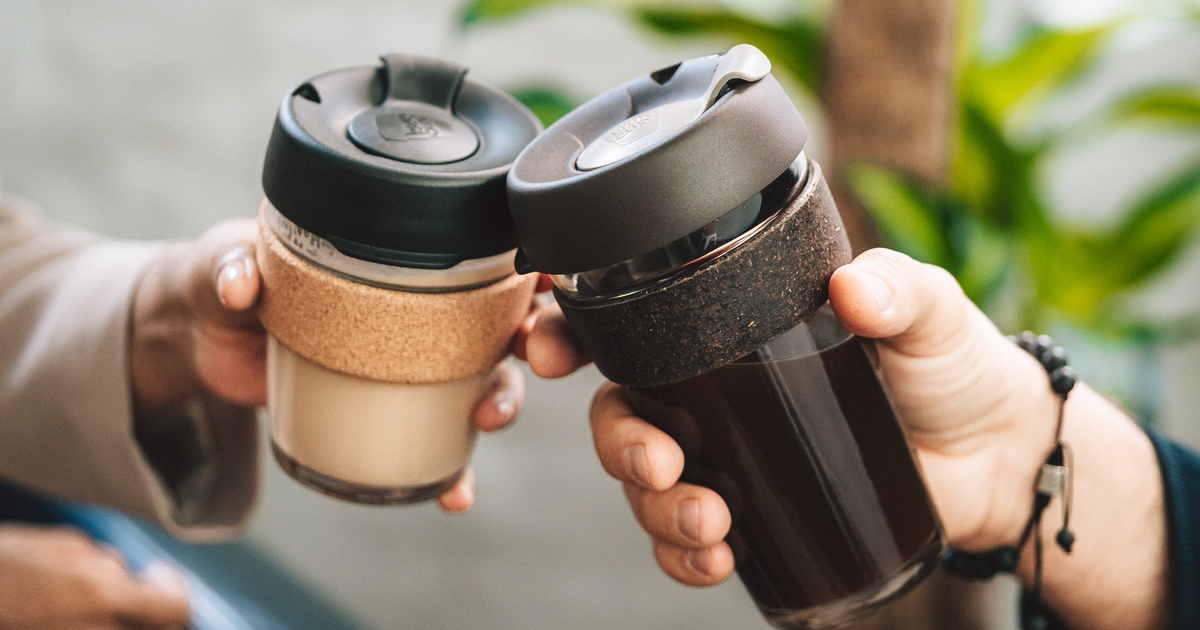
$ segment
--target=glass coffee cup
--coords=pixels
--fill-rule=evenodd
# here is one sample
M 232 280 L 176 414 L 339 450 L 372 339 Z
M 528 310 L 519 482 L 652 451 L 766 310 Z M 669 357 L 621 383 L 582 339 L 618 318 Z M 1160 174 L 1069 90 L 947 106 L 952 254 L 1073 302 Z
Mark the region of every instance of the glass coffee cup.
M 937 566 L 943 546 L 940 524 L 904 435 L 860 341 L 840 327 L 827 302 L 829 276 L 850 258 L 849 245 L 820 167 L 803 155 L 808 129 L 770 71 L 770 62 L 755 48 L 741 44 L 723 55 L 695 58 L 636 79 L 587 102 L 552 126 L 519 155 L 508 178 L 509 198 L 520 238 L 518 269 L 552 274 L 555 296 L 580 342 L 606 377 L 624 386 L 637 413 L 678 441 L 686 458 L 681 480 L 714 489 L 727 503 L 733 519 L 728 537 L 737 572 L 765 618 L 783 628 L 829 628 L 866 616 L 915 586 Z
M 513 158 L 541 129 L 534 115 L 505 93 L 465 78 L 466 69 L 443 61 L 389 53 L 380 66 L 342 69 L 312 78 L 284 98 L 268 148 L 263 175 L 265 198 L 261 207 L 259 261 L 264 283 L 259 314 L 268 333 L 268 392 L 272 449 L 282 468 L 302 483 L 336 497 L 362 503 L 403 504 L 434 498 L 454 485 L 467 467 L 476 435 L 469 418 L 476 404 L 493 386 L 497 366 L 508 352 L 513 334 L 527 313 L 536 280 L 514 274 L 515 238 L 504 193 L 504 179 Z

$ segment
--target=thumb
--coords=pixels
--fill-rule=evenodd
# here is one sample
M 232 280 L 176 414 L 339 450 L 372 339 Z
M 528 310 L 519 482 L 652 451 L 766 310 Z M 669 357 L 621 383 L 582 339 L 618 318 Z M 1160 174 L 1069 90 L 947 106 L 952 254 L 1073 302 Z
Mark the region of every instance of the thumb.
M 955 279 L 943 268 L 918 262 L 901 253 L 885 249 L 874 249 L 863 253 L 851 263 L 838 269 L 831 278 L 829 291 L 832 306 L 840 322 L 851 332 L 862 337 L 877 339 L 904 355 L 915 356 L 942 355 L 963 345 L 970 337 L 982 332 L 987 336 L 998 335 L 994 326 L 966 297 Z

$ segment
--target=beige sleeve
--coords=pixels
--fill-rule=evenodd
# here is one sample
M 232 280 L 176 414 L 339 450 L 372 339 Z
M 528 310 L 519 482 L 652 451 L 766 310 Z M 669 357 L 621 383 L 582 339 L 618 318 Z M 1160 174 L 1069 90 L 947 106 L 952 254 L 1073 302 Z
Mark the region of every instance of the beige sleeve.
M 174 426 L 196 443 L 179 450 L 197 461 L 182 475 L 170 470 L 171 456 L 147 457 L 144 435 L 135 436 L 127 360 L 129 309 L 138 278 L 157 250 L 155 244 L 106 240 L 84 232 L 52 226 L 15 199 L 0 197 L 0 477 L 61 498 L 103 504 L 157 522 L 179 537 L 191 540 L 214 540 L 234 536 L 247 524 L 259 487 L 258 427 L 253 410 L 213 400 L 196 400 L 179 411 Z

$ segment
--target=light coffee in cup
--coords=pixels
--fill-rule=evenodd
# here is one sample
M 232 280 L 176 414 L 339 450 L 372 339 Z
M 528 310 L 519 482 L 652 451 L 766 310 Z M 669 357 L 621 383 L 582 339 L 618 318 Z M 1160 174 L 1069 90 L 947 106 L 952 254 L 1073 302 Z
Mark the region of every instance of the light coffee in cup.
M 269 334 L 268 381 L 272 444 L 278 462 L 296 479 L 327 494 L 362 503 L 408 503 L 433 498 L 453 486 L 466 468 L 475 439 L 470 412 L 492 388 L 496 366 L 508 352 L 513 334 L 527 312 L 536 280 L 514 274 L 515 243 L 503 183 L 512 159 L 541 129 L 534 115 L 505 93 L 465 79 L 466 69 L 445 62 L 404 55 L 384 55 L 382 66 L 339 70 L 315 77 L 293 91 L 283 102 L 268 149 L 263 178 L 266 197 L 259 212 L 259 262 L 264 284 L 259 314 Z

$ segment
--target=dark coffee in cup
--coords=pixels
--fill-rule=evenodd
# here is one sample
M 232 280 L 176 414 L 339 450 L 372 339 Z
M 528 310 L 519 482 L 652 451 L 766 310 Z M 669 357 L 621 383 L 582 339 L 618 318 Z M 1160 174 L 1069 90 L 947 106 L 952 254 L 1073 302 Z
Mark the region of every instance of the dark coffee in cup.
M 827 303 L 829 276 L 850 259 L 849 244 L 820 168 L 802 154 L 808 129 L 770 71 L 770 63 L 757 49 L 742 44 L 723 55 L 693 59 L 636 79 L 588 102 L 551 127 L 520 154 L 508 178 L 509 198 L 520 239 L 519 268 L 552 274 L 557 299 L 578 338 L 605 377 L 625 386 L 639 414 L 674 437 L 686 454 L 683 480 L 717 490 L 729 505 L 733 519 L 728 538 L 740 576 L 768 621 L 786 628 L 831 628 L 872 612 L 914 586 L 936 567 L 942 547 L 938 521 L 907 443 L 859 340 L 840 327 Z
M 738 575 L 766 614 L 795 623 L 797 610 L 835 620 L 851 608 L 890 596 L 889 588 L 927 569 L 940 552 L 937 523 L 919 473 L 907 452 L 895 446 L 905 444 L 891 408 L 859 340 L 840 328 L 828 307 L 824 307 L 802 325 L 738 361 L 681 382 L 629 390 L 637 412 L 681 443 L 690 445 L 681 481 L 716 489 L 730 507 L 733 519 L 727 540 L 734 552 Z M 843 600 L 838 607 L 818 613 L 821 604 Z

